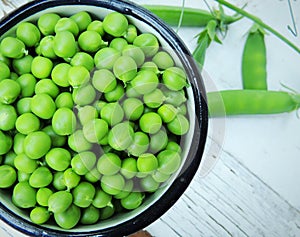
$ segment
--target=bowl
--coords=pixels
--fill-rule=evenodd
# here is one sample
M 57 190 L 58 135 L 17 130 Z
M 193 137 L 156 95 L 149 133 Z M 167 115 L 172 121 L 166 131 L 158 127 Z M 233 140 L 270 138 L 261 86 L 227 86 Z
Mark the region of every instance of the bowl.
M 118 214 L 112 218 L 100 222 L 96 224 L 84 226 L 82 225 L 69 230 L 65 230 L 50 224 L 38 225 L 32 223 L 22 210 L 16 207 L 12 203 L 11 198 L 6 191 L 0 190 L 0 216 L 2 220 L 19 231 L 32 236 L 125 236 L 133 233 L 147 226 L 155 221 L 171 208 L 184 192 L 193 178 L 200 164 L 206 140 L 208 123 L 208 116 L 205 93 L 205 89 L 203 84 L 201 75 L 189 51 L 185 45 L 175 32 L 163 22 L 147 10 L 133 3 L 127 1 L 117 0 L 37 0 L 29 3 L 17 9 L 3 19 L 0 23 L 0 39 L 7 35 L 15 29 L 17 24 L 24 21 L 34 21 L 44 13 L 53 12 L 63 15 L 71 15 L 80 11 L 86 11 L 98 18 L 102 18 L 113 10 L 122 13 L 142 32 L 149 32 L 155 35 L 159 40 L 162 47 L 168 50 L 177 64 L 185 70 L 188 79 L 189 85 L 186 89 L 188 114 L 190 123 L 190 128 L 184 139 L 181 143 L 183 151 L 183 160 L 179 169 L 166 184 L 150 195 L 146 199 L 140 207 L 129 212 Z

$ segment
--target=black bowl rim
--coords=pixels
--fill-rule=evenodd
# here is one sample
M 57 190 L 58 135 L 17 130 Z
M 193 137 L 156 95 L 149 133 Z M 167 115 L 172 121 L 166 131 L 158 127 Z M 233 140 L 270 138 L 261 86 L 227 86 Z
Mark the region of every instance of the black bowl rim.
M 188 75 L 189 81 L 195 96 L 195 129 L 190 150 L 183 168 L 183 172 L 177 177 L 166 192 L 153 204 L 146 210 L 134 217 L 118 225 L 104 229 L 86 232 L 63 231 L 50 229 L 42 226 L 36 225 L 18 216 L 11 211 L 0 202 L 0 219 L 21 232 L 27 234 L 37 236 L 97 236 L 126 236 L 144 228 L 154 222 L 172 207 L 188 187 L 199 167 L 202 157 L 207 137 L 208 121 L 208 109 L 207 109 L 205 88 L 203 84 L 203 80 L 198 68 L 189 51 L 183 42 L 169 26 L 150 12 L 134 3 L 123 0 L 37 0 L 28 3 L 15 10 L 0 21 L 0 36 L 2 35 L 16 24 L 28 17 L 37 12 L 51 7 L 69 5 L 87 5 L 111 9 L 133 17 L 148 24 L 160 34 L 177 54 L 183 65 Z

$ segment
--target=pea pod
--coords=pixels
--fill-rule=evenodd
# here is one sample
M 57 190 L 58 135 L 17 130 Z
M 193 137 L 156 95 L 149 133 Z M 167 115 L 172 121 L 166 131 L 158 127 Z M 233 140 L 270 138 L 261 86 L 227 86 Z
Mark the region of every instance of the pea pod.
M 254 24 L 250 30 L 244 47 L 242 59 L 242 71 L 243 89 L 254 89 L 267 90 L 267 66 L 266 47 L 264 39 L 265 31 L 256 24 Z
M 207 93 L 208 106 L 209 110 L 210 117 L 219 117 L 227 115 L 257 114 L 273 114 L 293 111 L 299 107 L 300 101 L 300 95 L 290 93 L 281 91 L 250 90 L 224 90 L 226 91 L 212 92 Z

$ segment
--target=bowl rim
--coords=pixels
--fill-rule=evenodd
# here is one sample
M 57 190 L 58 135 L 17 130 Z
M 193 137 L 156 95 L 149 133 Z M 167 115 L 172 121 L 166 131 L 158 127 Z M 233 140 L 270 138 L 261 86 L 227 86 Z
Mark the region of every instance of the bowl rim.
M 131 16 L 149 25 L 162 36 L 170 46 L 176 53 L 187 73 L 194 94 L 195 106 L 195 120 L 196 124 L 190 150 L 187 156 L 187 160 L 182 167 L 183 172 L 179 174 L 170 186 L 158 200 L 145 210 L 132 218 L 115 226 L 102 229 L 85 232 L 80 232 L 55 230 L 32 223 L 18 216 L 6 207 L 0 201 L 0 218 L 9 225 L 21 232 L 36 236 L 96 236 L 126 236 L 144 228 L 155 221 L 171 208 L 184 192 L 190 184 L 200 165 L 207 137 L 208 123 L 208 110 L 206 100 L 206 93 L 201 74 L 198 67 L 184 43 L 173 30 L 160 19 L 150 12 L 133 2 L 122 0 L 37 0 L 28 3 L 18 8 L 9 14 L 0 21 L 0 36 L 2 35 L 15 25 L 24 19 L 42 10 L 52 7 L 71 5 L 85 5 L 106 8 Z

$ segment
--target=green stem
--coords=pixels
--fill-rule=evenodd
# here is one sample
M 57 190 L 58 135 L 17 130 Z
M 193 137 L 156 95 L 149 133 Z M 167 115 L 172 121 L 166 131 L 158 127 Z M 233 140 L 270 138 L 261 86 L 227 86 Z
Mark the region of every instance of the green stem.
M 224 0 L 214 0 L 221 4 L 231 9 L 249 19 L 250 19 L 273 34 L 276 36 L 292 48 L 299 53 L 300 53 L 300 48 L 299 48 L 293 43 L 277 31 L 270 26 L 263 22 L 262 20 L 255 16 L 249 13 L 244 10 L 239 8 L 228 2 Z

